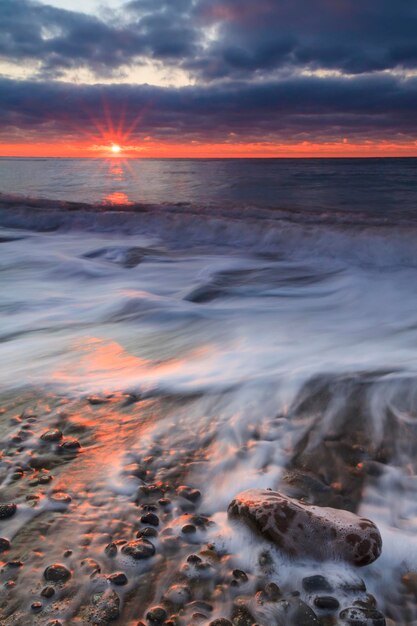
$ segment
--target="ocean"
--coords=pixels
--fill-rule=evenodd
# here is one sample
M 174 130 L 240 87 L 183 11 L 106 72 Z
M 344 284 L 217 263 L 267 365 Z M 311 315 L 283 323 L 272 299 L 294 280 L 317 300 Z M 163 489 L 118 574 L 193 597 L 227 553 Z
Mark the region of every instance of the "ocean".
M 3 624 L 46 624 L 52 617 L 65 624 L 108 623 L 135 625 L 140 623 L 208 624 L 221 617 L 236 626 L 322 624 L 417 625 L 417 159 L 253 159 L 244 160 L 4 159 L 0 160 L 0 341 L 3 367 L 0 372 L 1 501 L 18 505 L 15 513 L 0 523 L 0 536 L 12 544 L 2 552 Z M 382 555 L 374 562 L 359 569 L 338 557 L 313 560 L 305 546 L 289 555 L 227 515 L 228 505 L 240 491 L 255 489 L 274 489 L 302 502 L 349 511 L 374 521 L 383 537 Z M 53 599 L 44 596 L 46 566 L 60 562 L 72 576 L 64 583 L 56 581 Z M 135 560 L 124 547 L 137 538 L 152 537 L 155 555 Z M 290 616 L 268 596 L 272 582 L 289 598 Z M 319 574 L 326 578 L 327 587 L 312 592 L 305 578 Z M 146 615 L 155 604 L 167 613 L 159 623 Z M 335 597 L 338 609 L 326 607 L 316 601 L 317 596 Z M 346 610 L 354 606 L 362 611 L 360 621 L 348 621 Z M 108 576 L 123 571 L 127 583 L 116 587 Z

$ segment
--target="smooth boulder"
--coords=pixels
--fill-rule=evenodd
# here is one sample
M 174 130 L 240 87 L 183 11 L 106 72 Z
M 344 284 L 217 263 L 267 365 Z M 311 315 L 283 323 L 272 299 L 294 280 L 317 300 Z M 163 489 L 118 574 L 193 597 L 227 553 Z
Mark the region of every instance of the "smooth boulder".
M 378 529 L 373 522 L 347 511 L 325 507 L 310 505 L 270 490 L 253 489 L 242 492 L 236 496 L 229 506 L 228 511 L 229 517 L 242 520 L 289 555 L 293 557 L 308 557 L 320 560 L 333 559 L 340 559 L 359 566 L 369 565 L 379 557 L 382 547 L 382 540 Z

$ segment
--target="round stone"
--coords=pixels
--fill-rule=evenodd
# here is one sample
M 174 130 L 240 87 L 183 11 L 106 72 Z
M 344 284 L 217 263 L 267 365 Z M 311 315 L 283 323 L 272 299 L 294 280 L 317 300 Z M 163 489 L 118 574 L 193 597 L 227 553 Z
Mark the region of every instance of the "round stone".
M 52 597 L 55 593 L 54 587 L 48 586 L 44 588 L 43 588 L 40 595 L 48 599 Z
M 41 611 L 43 607 L 42 603 L 37 601 L 38 602 L 33 602 L 31 605 L 31 609 L 35 612 L 39 612 Z
M 209 626 L 233 626 L 232 622 L 225 618 L 218 618 L 214 620 L 212 620 L 209 624 Z
M 13 503 L 8 503 L 10 504 L 0 504 L 0 520 L 3 520 L 8 519 L 15 515 L 15 514 L 17 510 L 17 505 Z
M 318 608 L 324 610 L 330 611 L 334 611 L 338 609 L 340 605 L 339 601 L 335 598 L 331 596 L 317 596 L 314 600 L 314 605 Z
M 0 538 L 0 553 L 7 551 L 10 549 L 11 545 L 9 540 L 5 538 Z
M 371 609 L 356 607 L 349 607 L 340 612 L 339 617 L 346 624 L 350 626 L 386 626 L 386 621 L 384 615 L 379 611 L 375 609 Z
M 63 492 L 55 492 L 49 496 L 51 501 L 62 504 L 69 504 L 71 501 L 71 496 Z
M 302 585 L 304 590 L 308 592 L 312 592 L 325 591 L 332 592 L 333 588 L 325 577 L 321 575 L 315 575 L 307 577 L 302 579 Z
M 44 577 L 47 581 L 51 582 L 62 583 L 67 581 L 71 576 L 70 572 L 64 565 L 55 563 L 47 567 L 44 572 Z
M 63 436 L 62 432 L 58 429 L 53 429 L 46 431 L 40 436 L 41 440 L 48 442 L 56 442 L 61 440 Z
M 181 529 L 183 534 L 195 534 L 197 530 L 195 526 L 192 524 L 185 524 Z
M 168 616 L 166 611 L 163 607 L 159 606 L 154 606 L 156 607 L 153 607 L 147 612 L 146 617 L 152 625 L 153 624 L 161 624 L 166 620 Z
M 159 525 L 159 518 L 155 513 L 149 512 L 141 516 L 140 521 L 140 522 L 144 524 L 148 524 L 155 527 Z
M 155 555 L 155 548 L 152 543 L 144 539 L 138 539 L 129 542 L 122 547 L 122 552 L 130 556 L 135 560 L 140 560 L 150 558 Z
M 63 452 L 74 452 L 78 451 L 81 447 L 79 441 L 73 438 L 69 438 L 60 444 L 59 449 Z
M 110 574 L 107 578 L 109 582 L 117 586 L 123 586 L 127 584 L 128 582 L 127 576 L 122 572 L 117 572 Z

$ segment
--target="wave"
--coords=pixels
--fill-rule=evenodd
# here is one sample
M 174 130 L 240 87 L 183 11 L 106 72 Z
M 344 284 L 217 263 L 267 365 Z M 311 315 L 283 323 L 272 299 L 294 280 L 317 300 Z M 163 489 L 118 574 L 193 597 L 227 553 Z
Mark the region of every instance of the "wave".
M 258 255 L 269 255 L 299 260 L 312 258 L 381 267 L 417 267 L 417 220 L 411 215 L 377 215 L 373 212 L 344 211 L 339 209 L 332 211 L 301 210 L 247 206 L 199 206 L 188 203 L 134 204 L 112 206 L 6 195 L 0 193 L 0 227 L 41 232 L 64 231 L 77 231 L 147 236 L 174 249 L 189 249 L 205 247 L 226 248 Z M 2 243 L 21 235 L 2 238 Z M 140 262 L 140 250 L 134 260 Z M 109 260 L 113 253 L 106 252 Z M 129 258 L 126 263 L 134 262 Z

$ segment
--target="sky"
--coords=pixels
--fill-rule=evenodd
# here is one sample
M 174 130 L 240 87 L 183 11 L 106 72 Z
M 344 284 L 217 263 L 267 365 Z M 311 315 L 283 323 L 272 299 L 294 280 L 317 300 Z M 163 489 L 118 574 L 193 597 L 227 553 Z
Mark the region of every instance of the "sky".
M 0 0 L 0 156 L 85 156 L 98 157 L 114 154 L 111 146 L 120 146 L 120 155 L 131 157 L 364 156 L 417 156 L 417 1 L 411 0 Z

